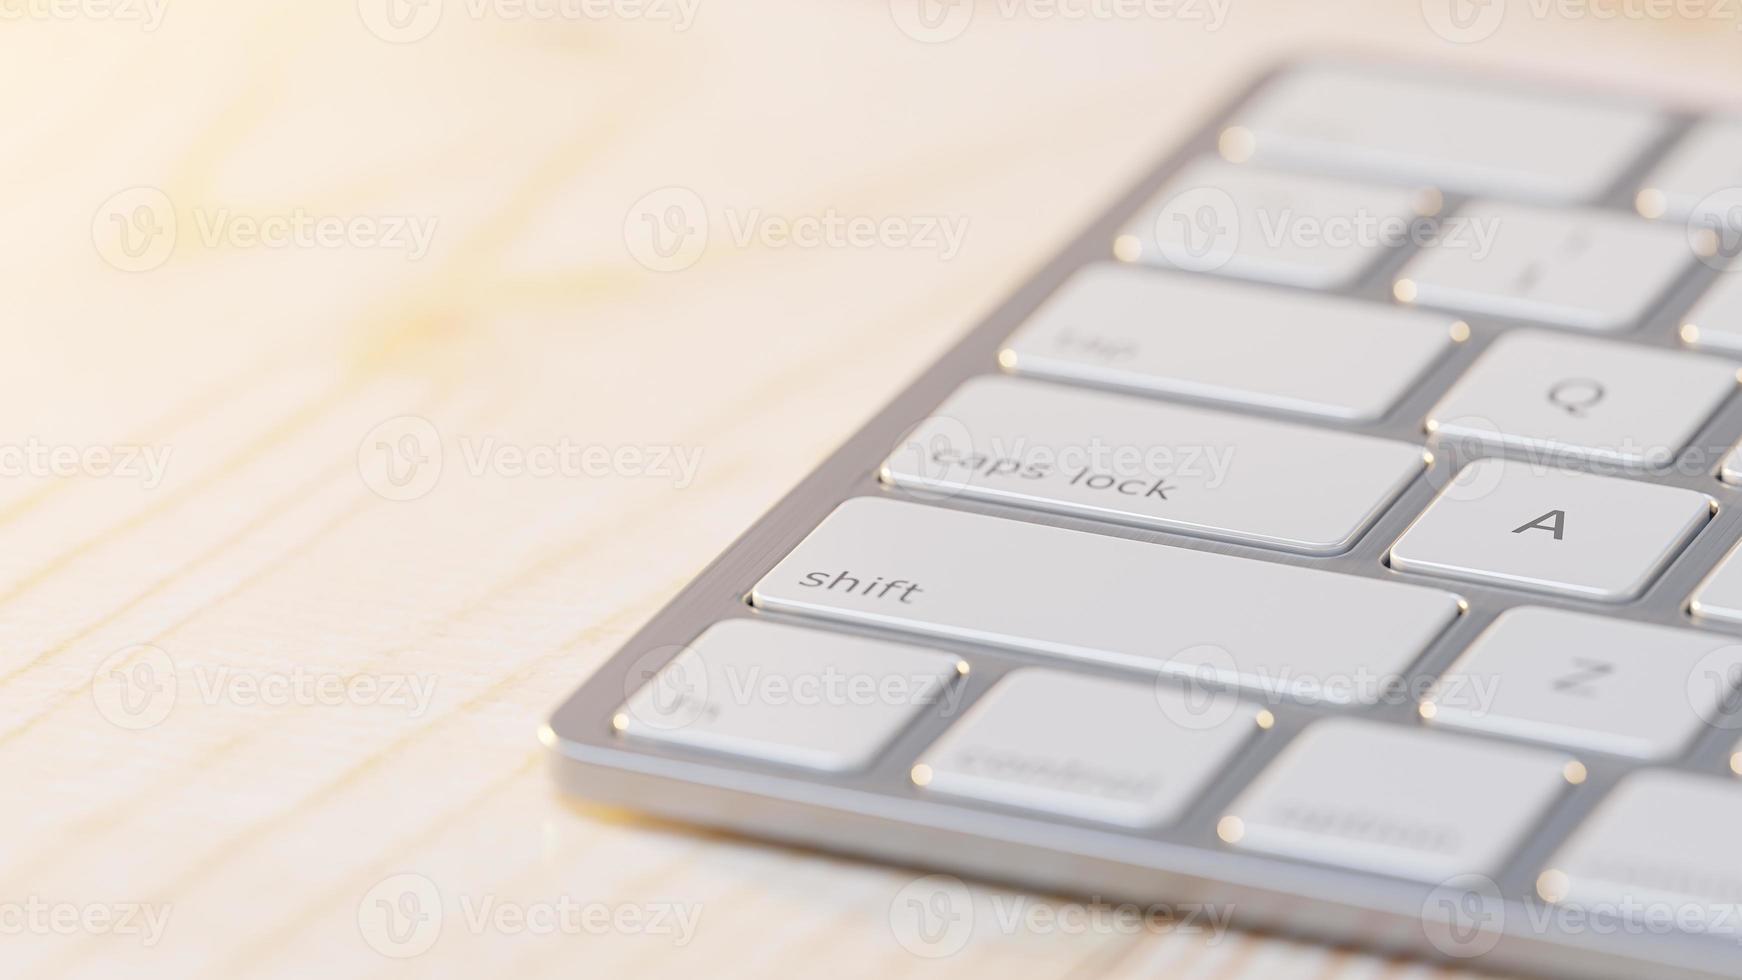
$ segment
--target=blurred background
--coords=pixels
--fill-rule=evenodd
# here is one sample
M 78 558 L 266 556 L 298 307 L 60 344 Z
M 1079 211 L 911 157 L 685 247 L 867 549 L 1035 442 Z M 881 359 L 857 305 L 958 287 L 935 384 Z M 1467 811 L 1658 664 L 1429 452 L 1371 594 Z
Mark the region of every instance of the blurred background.
M 0 330 L 0 786 L 0 974 L 27 977 L 774 975 L 825 968 L 834 978 L 963 975 L 1367 978 L 1437 972 L 1278 940 L 1175 927 L 1119 936 L 1025 929 L 980 935 L 949 959 L 916 958 L 891 934 L 890 903 L 915 873 L 735 841 L 559 800 L 533 733 L 551 707 L 738 532 L 1133 179 L 1255 74 L 1290 56 L 1340 51 L 1571 79 L 1704 104 L 1742 95 L 1742 6 L 1726 0 L 549 0 L 0 0 Z

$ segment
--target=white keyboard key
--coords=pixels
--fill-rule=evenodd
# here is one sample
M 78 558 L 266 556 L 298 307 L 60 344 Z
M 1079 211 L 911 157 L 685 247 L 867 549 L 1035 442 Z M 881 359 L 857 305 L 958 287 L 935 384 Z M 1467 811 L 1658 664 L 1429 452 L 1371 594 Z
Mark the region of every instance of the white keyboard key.
M 1628 775 L 1561 849 L 1537 880 L 1538 892 L 1545 900 L 1573 908 L 1585 908 L 1624 920 L 1609 928 L 1639 930 L 1675 928 L 1730 937 L 1742 936 L 1742 804 L 1742 786 L 1725 779 L 1665 770 L 1647 770 Z
M 1468 329 L 1448 316 L 1335 297 L 1257 289 L 1242 284 L 1170 274 L 1108 263 L 1081 269 L 1028 319 L 1001 351 L 1000 363 L 1019 374 L 1121 387 L 1142 392 L 1189 396 L 1351 421 L 1375 419 L 1385 414 Z
M 971 379 L 893 450 L 880 471 L 886 484 L 948 496 L 961 496 L 1317 554 L 1344 552 L 1428 463 L 1422 447 L 1412 444 L 1159 403 L 1127 396 L 996 376 Z M 1302 493 L 1300 479 L 1312 473 L 1312 492 Z
M 1433 589 L 1166 546 L 878 498 L 853 498 L 840 506 L 756 585 L 751 599 L 759 607 L 997 645 L 1086 661 L 1221 680 L 1273 694 L 1341 703 L 1372 702 L 1384 693 L 1376 684 L 1399 675 L 1460 612 L 1459 597 Z
M 1659 468 L 1669 465 L 1737 387 L 1737 364 L 1726 359 L 1590 339 L 1531 332 L 1508 333 L 1495 342 L 1430 413 L 1427 426 L 1445 441 L 1525 451 L 1533 459 L 1568 458 L 1612 462 L 1631 468 Z
M 1664 128 L 1664 119 L 1654 110 L 1638 104 L 1599 102 L 1517 86 L 1459 78 L 1433 78 L 1398 70 L 1357 66 L 1311 66 L 1288 74 L 1265 88 L 1239 114 L 1220 142 L 1226 156 L 1427 185 L 1452 191 L 1563 203 L 1587 202 L 1601 196 Z
M 1591 210 L 1555 210 L 1477 201 L 1452 218 L 1468 231 L 1445 236 L 1411 260 L 1394 284 L 1394 295 L 1403 302 L 1461 312 L 1530 320 L 1597 331 L 1617 331 L 1636 326 L 1697 258 L 1684 231 L 1631 216 Z
M 1540 607 L 1521 607 L 1504 612 L 1442 677 L 1424 703 L 1422 714 L 1436 725 L 1488 732 L 1647 759 L 1672 759 L 1720 719 L 1720 710 L 1742 672 L 1742 640 L 1715 634 Z
M 1722 118 L 1703 121 L 1686 134 L 1652 170 L 1644 180 L 1636 196 L 1636 207 L 1644 217 L 1684 223 L 1705 205 L 1726 204 L 1733 200 L 1742 201 L 1742 197 L 1731 197 L 1742 185 L 1742 119 Z
M 1115 243 L 1115 254 L 1124 260 L 1323 289 L 1349 284 L 1390 248 L 1405 242 L 1424 198 L 1419 192 L 1228 164 L 1209 157 L 1184 169 L 1128 222 Z
M 928 791 L 1131 827 L 1147 827 L 1173 822 L 1255 731 L 1255 710 L 1241 710 L 1231 698 L 1216 703 L 1162 684 L 1105 679 L 1039 669 L 1020 669 L 1001 679 L 942 739 L 923 754 L 912 775 Z
M 1732 448 L 1726 455 L 1721 463 L 1719 475 L 1723 482 L 1730 485 L 1742 485 L 1742 445 Z
M 827 771 L 864 769 L 925 707 L 963 693 L 950 683 L 966 671 L 966 663 L 952 655 L 909 645 L 744 619 L 717 622 L 646 682 L 615 715 L 613 727 L 632 740 L 717 752 Z
M 1355 719 L 1330 719 L 1310 725 L 1234 802 L 1217 828 L 1223 840 L 1240 848 L 1434 882 L 1465 874 L 1491 874 L 1498 871 L 1523 838 L 1567 788 L 1567 756 L 1553 752 Z
M 1707 495 L 1682 488 L 1553 469 L 1489 458 L 1469 464 L 1391 548 L 1389 562 L 1397 570 L 1569 595 L 1589 599 L 1619 601 L 1637 596 L 1711 517 L 1713 502 Z
M 1724 557 L 1717 567 L 1697 589 L 1690 604 L 1690 611 L 1699 618 L 1725 623 L 1742 624 L 1742 557 L 1742 546 L 1739 546 Z
M 1742 353 L 1742 275 L 1725 275 L 1719 277 L 1684 318 L 1680 331 L 1683 341 L 1691 346 L 1731 353 Z

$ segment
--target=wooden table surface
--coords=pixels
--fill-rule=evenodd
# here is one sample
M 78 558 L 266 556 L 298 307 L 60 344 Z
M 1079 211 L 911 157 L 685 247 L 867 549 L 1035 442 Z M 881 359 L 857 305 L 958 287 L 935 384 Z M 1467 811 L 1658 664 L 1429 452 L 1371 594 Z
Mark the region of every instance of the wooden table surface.
M 561 800 L 533 733 L 549 710 L 706 561 L 1074 229 L 1246 77 L 1292 51 L 1351 48 L 1578 75 L 1696 95 L 1742 91 L 1742 32 L 1722 15 L 1674 22 L 1537 15 L 1516 3 L 1491 38 L 1453 44 L 1430 30 L 1435 2 L 1198 0 L 1163 16 L 1061 18 L 1045 2 L 986 0 L 968 22 L 916 20 L 908 0 L 10 0 L 0 3 L 0 219 L 5 351 L 0 420 L 0 970 L 8 977 L 711 976 L 1359 977 L 1421 975 L 1433 969 L 1264 937 L 1190 929 L 977 928 L 960 953 L 929 959 L 906 952 L 891 926 L 891 904 L 916 873 L 731 839 Z M 876 221 L 873 236 L 788 240 L 780 231 Z M 982 903 L 1021 898 L 975 885 Z

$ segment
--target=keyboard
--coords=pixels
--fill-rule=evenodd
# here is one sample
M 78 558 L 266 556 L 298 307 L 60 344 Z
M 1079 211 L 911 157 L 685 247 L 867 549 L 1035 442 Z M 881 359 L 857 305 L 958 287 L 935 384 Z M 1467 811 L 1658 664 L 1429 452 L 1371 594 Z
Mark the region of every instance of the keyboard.
M 1113 901 L 1231 909 L 1234 924 L 1486 970 L 1625 979 L 1742 977 L 1742 398 L 1742 262 L 1742 118 L 1630 97 L 1395 65 L 1315 60 L 1279 67 L 1244 92 L 945 355 L 713 563 L 556 711 L 541 733 L 567 792 L 659 815 L 936 872 L 890 910 L 892 941 L 921 956 L 947 955 L 961 935 L 963 876 Z

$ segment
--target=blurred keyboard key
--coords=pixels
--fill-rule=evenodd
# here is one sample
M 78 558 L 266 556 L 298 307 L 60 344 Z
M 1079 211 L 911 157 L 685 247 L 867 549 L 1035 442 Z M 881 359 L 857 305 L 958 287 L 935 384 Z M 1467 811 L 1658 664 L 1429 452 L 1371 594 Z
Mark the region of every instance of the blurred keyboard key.
M 1503 613 L 1443 675 L 1425 701 L 1422 714 L 1436 725 L 1562 744 L 1573 748 L 1650 759 L 1673 759 L 1720 720 L 1722 708 L 1742 674 L 1742 640 L 1717 634 L 1542 607 L 1519 607 Z
M 1075 389 L 1039 381 L 994 376 L 971 379 L 893 450 L 880 469 L 885 483 L 935 494 L 980 499 L 1315 554 L 1344 552 L 1426 466 L 1427 457 L 1420 445 L 1156 402 L 1121 394 Z M 1313 472 L 1313 493 L 1301 493 L 1300 475 Z
M 1174 821 L 1256 730 L 1256 709 L 1243 708 L 1231 697 L 1209 697 L 1161 683 L 1119 680 L 1029 668 L 1005 676 L 919 760 L 912 778 L 928 791 L 1131 827 L 1154 826 Z
M 1273 81 L 1236 115 L 1234 130 L 1222 133 L 1223 152 L 1231 157 L 1411 183 L 1428 183 L 1448 191 L 1558 203 L 1585 203 L 1603 195 L 1664 129 L 1665 119 L 1644 105 L 1597 101 L 1530 87 L 1428 75 L 1384 67 L 1315 65 L 1298 69 Z
M 1680 139 L 1644 179 L 1636 196 L 1636 207 L 1644 217 L 1684 223 L 1701 210 L 1730 203 L 1742 203 L 1742 118 L 1716 118 L 1702 121 Z
M 1236 847 L 1367 870 L 1387 875 L 1435 882 L 1463 874 L 1493 874 L 1566 788 L 1566 754 L 1369 721 L 1341 718 L 1316 722 L 1296 739 L 1231 806 L 1217 828 L 1222 839 Z
M 614 727 L 630 740 L 702 750 L 827 771 L 848 771 L 867 767 L 890 741 L 927 706 L 937 702 L 966 667 L 955 655 L 904 644 L 745 619 L 731 619 L 713 625 L 646 682 L 615 715 Z
M 1449 316 L 1336 297 L 1296 293 L 1107 263 L 1088 267 L 1069 279 L 1010 339 L 1000 355 L 1001 363 L 1018 374 L 1118 387 L 1148 393 L 1193 397 L 1348 421 L 1382 417 L 1468 329 Z
M 1066 658 L 1237 684 L 1270 694 L 1344 703 L 1373 702 L 1386 692 L 1379 685 L 1403 672 L 1460 612 L 1461 599 L 1445 591 L 878 498 L 859 497 L 844 502 L 755 586 L 751 599 L 762 608 L 966 640 Z
M 1540 332 L 1514 332 L 1497 339 L 1429 414 L 1427 426 L 1443 440 L 1493 449 L 1513 448 L 1541 461 L 1559 458 L 1605 461 L 1640 470 L 1669 466 L 1737 388 L 1737 363 L 1723 358 Z
M 1464 313 L 1520 319 L 1597 331 L 1617 331 L 1636 326 L 1697 258 L 1685 231 L 1628 215 L 1590 210 L 1553 210 L 1478 201 L 1445 220 L 1448 231 L 1408 263 L 1393 285 L 1394 295 L 1403 302 Z
M 1742 545 L 1731 551 L 1697 589 L 1690 602 L 1690 611 L 1700 618 L 1735 624 L 1742 624 L 1742 557 Z
M 1742 485 L 1742 444 L 1731 449 L 1725 456 L 1720 466 L 1719 474 L 1720 478 L 1724 483 L 1734 486 Z
M 1731 937 L 1742 936 L 1742 814 L 1742 785 L 1720 778 L 1666 770 L 1644 770 L 1628 776 L 1573 835 L 1538 878 L 1538 893 L 1547 901 L 1567 907 L 1589 909 L 1621 920 L 1611 927 L 1640 930 L 1672 928 Z
M 1470 463 L 1390 549 L 1390 565 L 1398 570 L 1606 601 L 1622 601 L 1638 595 L 1711 517 L 1713 501 L 1705 494 L 1681 488 L 1563 470 L 1545 469 L 1522 462 L 1489 458 Z
M 1684 342 L 1694 347 L 1711 349 L 1728 353 L 1742 353 L 1742 276 L 1725 275 L 1717 278 L 1683 319 L 1680 333 Z
M 1114 246 L 1118 258 L 1186 270 L 1325 289 L 1348 285 L 1387 250 L 1407 241 L 1423 195 L 1407 190 L 1230 164 L 1210 158 L 1194 164 L 1171 180 L 1124 228 Z

